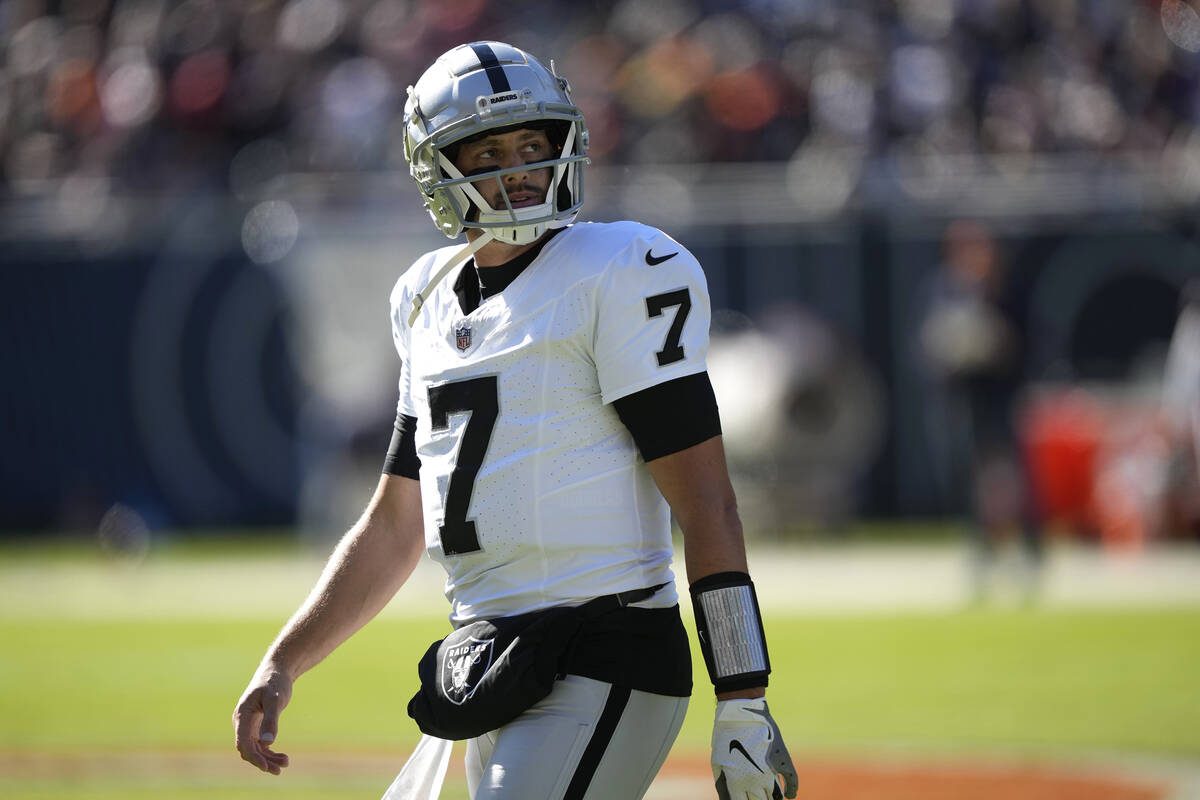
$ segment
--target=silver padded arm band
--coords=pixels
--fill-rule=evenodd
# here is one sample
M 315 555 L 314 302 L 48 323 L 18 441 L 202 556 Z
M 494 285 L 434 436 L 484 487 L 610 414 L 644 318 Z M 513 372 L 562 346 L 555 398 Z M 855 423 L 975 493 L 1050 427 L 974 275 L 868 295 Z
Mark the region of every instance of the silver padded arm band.
M 766 686 L 770 668 L 761 616 L 753 584 L 747 573 L 727 572 L 708 576 L 697 581 L 690 588 L 701 650 L 711 679 L 717 692 Z

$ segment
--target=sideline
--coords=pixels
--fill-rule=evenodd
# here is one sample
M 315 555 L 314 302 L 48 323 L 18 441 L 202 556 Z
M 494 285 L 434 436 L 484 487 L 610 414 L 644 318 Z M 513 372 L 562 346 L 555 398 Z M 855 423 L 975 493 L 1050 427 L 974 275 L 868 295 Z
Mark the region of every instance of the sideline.
M 232 551 L 197 557 L 152 554 L 142 562 L 96 558 L 16 558 L 0 560 L 0 619 L 218 619 L 281 620 L 294 612 L 322 571 L 323 557 Z M 1024 604 L 1028 575 L 1015 557 L 1001 557 L 985 576 L 986 584 L 974 584 L 967 551 L 960 544 L 916 545 L 806 545 L 786 547 L 762 543 L 751 546 L 750 561 L 762 607 L 770 612 L 845 613 L 958 610 L 978 599 L 977 587 L 986 585 L 988 602 L 999 606 Z M 1052 547 L 1036 583 L 1035 603 L 1044 608 L 1200 606 L 1200 547 L 1160 546 L 1129 554 L 1112 554 L 1096 548 L 1062 544 Z M 383 616 L 397 618 L 439 617 L 446 614 L 441 567 L 424 558 L 412 577 L 383 612 Z M 680 592 L 683 606 L 689 604 L 686 591 Z

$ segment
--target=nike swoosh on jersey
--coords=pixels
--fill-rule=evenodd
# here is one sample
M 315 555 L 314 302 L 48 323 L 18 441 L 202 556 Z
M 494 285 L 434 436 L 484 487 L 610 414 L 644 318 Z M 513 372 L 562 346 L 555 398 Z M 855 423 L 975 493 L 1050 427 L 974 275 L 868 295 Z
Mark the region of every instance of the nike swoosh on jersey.
M 647 251 L 645 258 L 647 265 L 653 266 L 664 262 L 678 255 L 678 251 L 659 257 L 653 255 L 652 251 Z
M 739 740 L 735 739 L 730 742 L 729 749 L 731 753 L 736 750 L 742 754 L 759 772 L 763 771 L 746 750 Z

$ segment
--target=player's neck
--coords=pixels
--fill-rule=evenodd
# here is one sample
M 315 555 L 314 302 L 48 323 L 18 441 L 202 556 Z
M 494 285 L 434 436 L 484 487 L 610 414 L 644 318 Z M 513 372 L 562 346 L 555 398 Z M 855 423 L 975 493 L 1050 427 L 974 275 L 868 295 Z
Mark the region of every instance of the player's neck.
M 495 240 L 491 241 L 475 253 L 474 257 L 477 268 L 486 268 L 504 265 L 529 250 L 540 242 L 547 234 L 543 235 L 532 242 L 522 245 L 514 245 Z M 469 240 L 473 240 L 482 234 L 477 230 L 468 230 L 467 235 Z

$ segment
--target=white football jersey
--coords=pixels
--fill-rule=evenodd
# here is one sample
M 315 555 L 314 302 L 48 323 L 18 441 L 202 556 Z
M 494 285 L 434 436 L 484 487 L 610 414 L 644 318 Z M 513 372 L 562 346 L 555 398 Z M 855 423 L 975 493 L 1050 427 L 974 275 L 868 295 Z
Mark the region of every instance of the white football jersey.
M 701 267 L 692 255 L 663 232 L 634 222 L 575 224 L 554 237 L 508 287 L 465 316 L 453 289 L 460 268 L 445 278 L 430 295 L 411 329 L 407 323 L 414 295 L 462 245 L 441 248 L 422 257 L 400 278 L 390 298 L 393 335 L 401 361 L 399 412 L 415 417 L 427 552 L 447 570 L 446 592 L 455 622 L 523 613 L 551 606 L 577 604 L 597 596 L 665 583 L 670 584 L 643 605 L 662 608 L 678 602 L 671 573 L 672 546 L 669 509 L 610 402 L 648 387 L 704 370 L 710 319 L 709 295 Z

